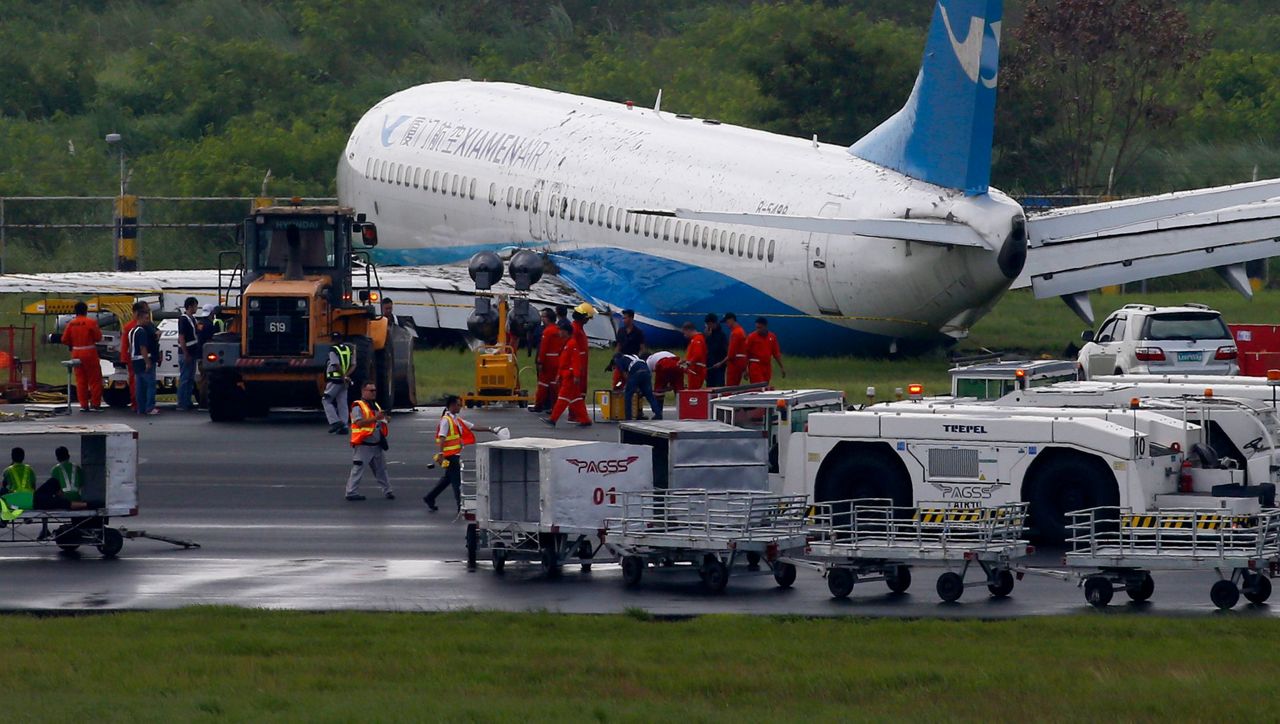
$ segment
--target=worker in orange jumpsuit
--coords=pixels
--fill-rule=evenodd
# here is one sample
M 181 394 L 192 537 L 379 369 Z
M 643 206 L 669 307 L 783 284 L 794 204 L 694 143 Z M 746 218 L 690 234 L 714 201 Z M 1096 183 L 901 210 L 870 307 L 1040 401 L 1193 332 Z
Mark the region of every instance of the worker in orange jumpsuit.
M 647 356 L 646 362 L 651 371 L 654 393 L 660 395 L 668 391 L 677 391 L 683 388 L 684 382 L 684 377 L 679 357 L 668 351 L 660 351 Z
M 103 337 L 97 321 L 87 316 L 88 308 L 84 301 L 76 301 L 74 308 L 75 316 L 68 322 L 60 340 L 70 348 L 72 359 L 80 361 L 75 371 L 77 395 L 82 412 L 101 409 L 102 400 L 102 373 L 96 345 Z
M 586 377 L 589 362 L 588 357 L 589 344 L 585 330 L 585 322 L 595 316 L 596 312 L 593 306 L 586 301 L 574 307 L 572 314 L 572 337 L 576 344 L 576 348 L 582 371 L 582 380 L 585 391 Z
M 681 364 L 686 376 L 686 389 L 700 389 L 705 385 L 707 374 L 707 347 L 706 340 L 703 334 L 698 332 L 694 324 L 686 322 L 682 328 L 685 337 L 688 343 L 684 359 Z
M 767 319 L 761 317 L 756 320 L 756 331 L 747 336 L 746 347 L 748 362 L 748 375 L 750 383 L 770 383 L 772 378 L 772 362 L 776 359 L 783 377 L 786 376 L 776 335 L 769 331 Z
M 149 304 L 144 301 L 136 301 L 132 306 L 133 318 L 122 326 L 120 346 L 120 360 L 128 371 L 129 404 L 130 408 L 136 408 L 136 388 L 134 372 L 128 345 L 129 334 L 132 329 L 136 327 L 141 313 L 149 311 Z
M 553 406 L 555 399 L 554 392 L 559 370 L 559 362 L 561 351 L 564 345 L 554 312 L 550 308 L 542 310 L 543 327 L 536 360 L 537 365 L 538 385 L 534 404 L 532 408 L 532 412 L 549 412 Z
M 564 345 L 561 351 L 557 388 L 557 397 L 555 405 L 549 417 L 540 419 L 544 422 L 554 427 L 561 415 L 568 411 L 570 421 L 584 427 L 591 424 L 584 401 L 587 369 L 583 361 L 584 357 L 579 351 L 579 343 L 571 328 L 560 327 L 561 335 Z
M 730 328 L 728 347 L 728 355 L 726 361 L 726 386 L 733 386 L 740 385 L 747 368 L 746 335 L 745 331 L 737 321 L 734 312 L 729 312 L 724 315 L 723 320 Z

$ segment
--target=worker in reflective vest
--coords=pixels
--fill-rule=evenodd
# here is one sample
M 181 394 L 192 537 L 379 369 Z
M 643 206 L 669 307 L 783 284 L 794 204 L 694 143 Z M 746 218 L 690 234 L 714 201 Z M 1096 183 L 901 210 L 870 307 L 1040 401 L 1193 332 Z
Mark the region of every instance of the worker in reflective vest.
M 747 337 L 746 348 L 748 363 L 748 376 L 751 383 L 770 383 L 772 378 L 772 362 L 776 360 L 782 376 L 786 376 L 776 335 L 769 331 L 767 319 L 761 317 L 756 320 L 756 331 Z
M 354 347 L 348 343 L 337 341 L 331 347 L 328 354 L 325 375 L 326 382 L 322 397 L 322 406 L 329 425 L 329 432 L 333 434 L 344 434 L 348 431 L 341 415 L 348 409 L 348 390 L 351 383 L 351 375 L 354 368 Z M 339 338 L 335 333 L 335 340 Z
M 540 419 L 545 423 L 554 427 L 562 414 L 568 409 L 569 420 L 585 427 L 591 425 L 584 401 L 587 370 L 585 363 L 585 355 L 580 353 L 578 339 L 573 332 L 562 327 L 562 334 L 567 341 L 561 352 L 556 403 L 549 417 Z
M 61 337 L 61 342 L 69 347 L 72 359 L 78 361 L 79 365 L 75 367 L 76 388 L 77 396 L 82 412 L 95 411 L 100 410 L 102 402 L 102 373 L 96 345 L 104 338 L 96 320 L 87 316 L 88 308 L 86 302 L 78 301 L 74 305 L 75 316 L 68 323 Z
M 36 486 L 36 480 L 34 471 L 31 466 L 25 463 L 25 450 L 19 446 L 11 449 L 11 465 L 6 468 L 0 478 L 0 498 L 10 508 L 28 510 L 33 507 L 33 499 Z
M 461 398 L 456 395 L 448 395 L 445 400 L 445 408 L 437 427 L 435 440 L 440 450 L 435 457 L 436 462 L 443 470 L 443 475 L 436 485 L 422 498 L 432 513 L 438 511 L 435 500 L 447 487 L 452 487 L 458 511 L 461 505 L 461 484 L 462 454 L 464 446 L 475 444 L 475 431 L 496 433 L 497 429 L 472 424 L 459 416 L 462 405 Z
M 385 460 L 388 432 L 387 415 L 376 402 L 377 388 L 374 382 L 365 382 L 361 389 L 361 399 L 356 401 L 350 412 L 350 440 L 353 451 L 353 464 L 346 487 L 346 500 L 350 502 L 362 501 L 367 499 L 357 491 L 365 470 L 372 472 L 386 499 L 395 500 L 389 480 Z
M 700 389 L 704 386 L 707 375 L 707 346 L 705 336 L 698 331 L 693 323 L 687 322 L 681 327 L 688 344 L 684 360 L 681 362 L 686 378 L 686 389 Z
M 562 337 L 553 311 L 548 308 L 542 311 L 543 328 L 536 359 L 538 380 L 537 391 L 532 411 L 539 412 L 549 411 L 554 403 L 554 389 L 559 370 L 560 355 L 565 343 Z
M 54 453 L 58 462 L 51 471 L 50 477 L 57 481 L 62 497 L 69 502 L 81 501 L 83 497 L 83 473 L 82 468 L 71 461 L 68 448 L 64 446 L 59 446 Z
M 730 328 L 726 366 L 726 376 L 725 385 L 730 386 L 740 385 L 747 368 L 746 335 L 745 331 L 737 321 L 735 313 L 729 312 L 724 315 L 723 320 Z

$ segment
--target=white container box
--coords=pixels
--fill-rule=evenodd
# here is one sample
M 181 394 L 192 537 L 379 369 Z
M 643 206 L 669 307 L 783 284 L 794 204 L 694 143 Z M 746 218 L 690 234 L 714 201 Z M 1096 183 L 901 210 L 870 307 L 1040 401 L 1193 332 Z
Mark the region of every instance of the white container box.
M 653 484 L 652 459 L 649 447 L 616 443 L 528 438 L 482 443 L 476 447 L 476 517 L 481 529 L 515 525 L 524 529 L 550 532 L 594 534 L 605 527 L 605 518 L 615 514 L 623 492 L 650 490 Z

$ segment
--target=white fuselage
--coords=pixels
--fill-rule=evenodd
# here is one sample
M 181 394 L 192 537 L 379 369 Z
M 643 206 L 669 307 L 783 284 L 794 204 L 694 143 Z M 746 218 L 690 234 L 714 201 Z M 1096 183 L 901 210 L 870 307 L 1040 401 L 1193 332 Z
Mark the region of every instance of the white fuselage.
M 438 264 L 464 261 L 477 251 L 524 245 L 545 251 L 564 279 L 591 301 L 636 309 L 638 320 L 660 334 L 710 313 L 734 311 L 749 329 L 755 316 L 766 316 L 788 350 L 812 353 L 876 353 L 938 344 L 942 333 L 960 334 L 990 308 L 1018 272 L 997 259 L 1014 227 L 1024 219 L 1021 207 L 998 191 L 972 197 L 923 182 L 854 157 L 841 147 L 520 85 L 461 81 L 421 85 L 390 96 L 369 111 L 353 130 L 338 169 L 339 202 L 365 213 L 378 224 L 383 263 Z M 992 248 L 949 247 L 893 240 L 692 222 L 629 211 L 678 208 L 840 218 L 946 219 L 971 225 Z

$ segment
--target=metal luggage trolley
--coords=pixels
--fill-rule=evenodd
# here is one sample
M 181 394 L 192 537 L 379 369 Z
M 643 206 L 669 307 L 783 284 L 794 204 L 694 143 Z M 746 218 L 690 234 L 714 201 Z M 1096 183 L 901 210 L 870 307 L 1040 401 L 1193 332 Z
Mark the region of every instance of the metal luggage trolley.
M 953 602 L 961 597 L 965 588 L 985 585 L 994 597 L 1009 596 L 1014 586 L 1013 561 L 1033 551 L 1024 538 L 1028 504 L 1016 503 L 986 508 L 956 508 L 945 502 L 921 502 L 918 507 L 896 507 L 890 499 L 856 499 L 818 504 L 808 529 L 809 543 L 802 556 L 787 562 L 821 570 L 826 578 L 831 595 L 840 599 L 850 595 L 856 582 L 884 581 L 893 593 L 905 592 L 911 585 L 911 567 L 922 564 L 944 565 L 949 569 L 938 577 L 936 589 L 942 601 Z M 975 564 L 984 574 L 981 580 L 965 581 L 966 573 Z
M 1109 604 L 1115 591 L 1122 590 L 1135 602 L 1147 601 L 1154 593 L 1153 570 L 1214 570 L 1219 578 L 1210 589 L 1210 599 L 1220 610 L 1235 607 L 1242 593 L 1251 603 L 1263 603 L 1270 597 L 1272 585 L 1269 577 L 1280 558 L 1280 509 L 1266 509 L 1242 513 L 1230 510 L 1194 508 L 1171 509 L 1135 514 L 1130 508 L 1100 507 L 1070 512 L 1070 546 L 1063 563 L 1077 572 L 1087 601 L 1098 608 Z
M 713 592 L 725 590 L 733 566 L 740 558 L 753 554 L 766 562 L 780 587 L 788 587 L 794 582 L 796 570 L 792 565 L 779 563 L 780 559 L 802 550 L 805 544 L 804 521 L 809 506 L 804 495 L 777 495 L 756 491 L 713 491 L 693 489 L 628 492 L 621 498 L 621 517 L 608 519 L 606 546 L 621 558 L 624 584 L 631 587 L 639 585 L 647 566 L 673 567 L 681 563 L 695 565 L 704 584 Z

